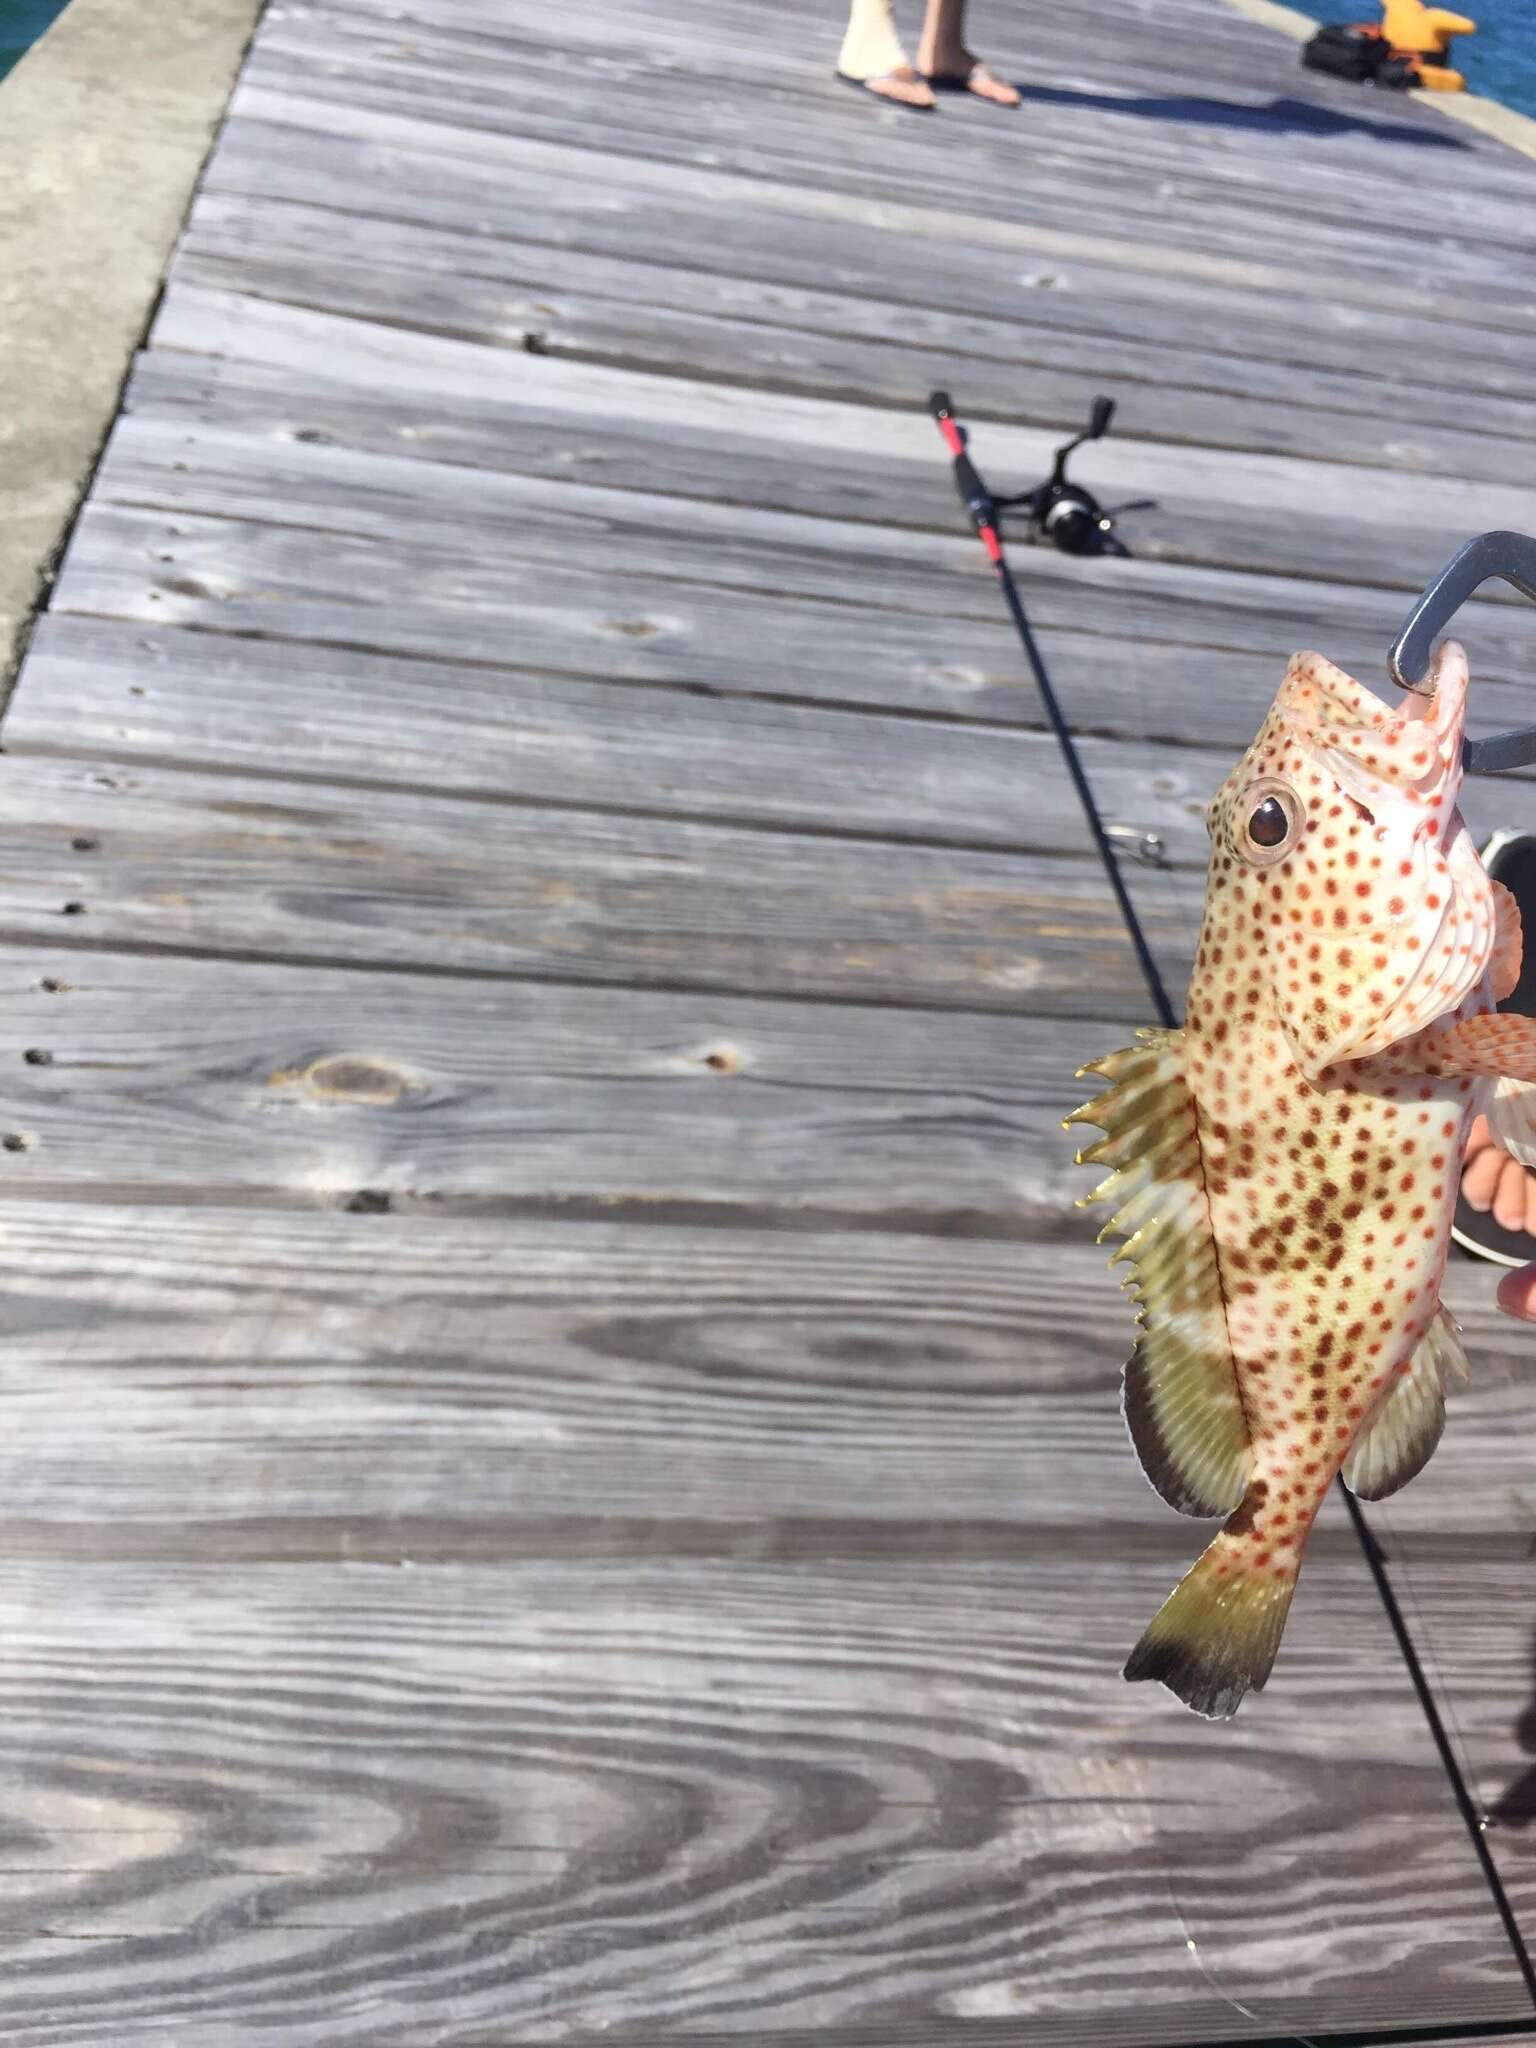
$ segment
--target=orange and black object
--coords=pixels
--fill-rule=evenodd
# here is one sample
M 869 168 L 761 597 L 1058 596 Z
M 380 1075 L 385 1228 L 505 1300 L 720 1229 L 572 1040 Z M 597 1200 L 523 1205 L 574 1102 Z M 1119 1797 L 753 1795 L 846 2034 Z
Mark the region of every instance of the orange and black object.
M 1113 409 L 1109 400 L 1097 400 L 1088 431 L 1059 450 L 1052 479 L 1036 491 L 1000 498 L 994 495 L 969 454 L 967 433 L 955 418 L 949 393 L 938 389 L 930 395 L 930 409 L 950 452 L 956 490 L 967 516 L 994 569 L 1004 599 L 1038 689 L 1041 701 L 1123 920 L 1160 1024 L 1175 1029 L 1177 1018 L 1122 877 L 1118 861 L 1034 635 L 1008 561 L 1000 524 L 1001 514 L 1009 506 L 1024 504 L 1037 524 L 1048 532 L 1048 523 L 1036 516 L 1043 497 L 1059 485 L 1075 493 L 1080 487 L 1064 485 L 1065 458 L 1084 439 L 1095 438 L 1107 428 Z M 1093 500 L 1097 516 L 1109 519 Z M 1086 552 L 1082 548 L 1066 547 L 1068 552 Z

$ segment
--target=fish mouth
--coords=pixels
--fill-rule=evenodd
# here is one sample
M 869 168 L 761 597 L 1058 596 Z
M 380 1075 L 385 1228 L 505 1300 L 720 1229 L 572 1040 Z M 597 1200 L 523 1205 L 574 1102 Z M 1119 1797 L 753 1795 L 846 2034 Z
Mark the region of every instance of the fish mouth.
M 1465 728 L 1469 677 L 1467 658 L 1461 644 L 1447 640 L 1436 649 L 1422 687 L 1406 693 L 1396 715 L 1412 739 L 1430 739 L 1433 766 L 1416 781 L 1419 790 L 1431 793 L 1448 786 L 1454 791 L 1461 783 L 1461 759 Z
M 1354 771 L 1340 776 L 1348 792 L 1367 805 L 1373 801 L 1369 784 L 1412 788 L 1422 795 L 1431 795 L 1448 783 L 1459 784 L 1469 675 L 1464 649 L 1449 640 L 1437 648 L 1423 685 L 1408 693 L 1393 707 L 1321 655 L 1307 653 L 1293 658 L 1282 692 L 1287 721 L 1310 746 L 1321 751 L 1335 773 L 1348 764 Z

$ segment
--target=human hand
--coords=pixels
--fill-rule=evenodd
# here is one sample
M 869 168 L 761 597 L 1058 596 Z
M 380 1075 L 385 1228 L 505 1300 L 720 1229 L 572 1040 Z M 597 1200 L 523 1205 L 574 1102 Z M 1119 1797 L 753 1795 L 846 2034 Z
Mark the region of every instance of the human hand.
M 1500 1282 L 1497 1293 L 1498 1305 L 1504 1312 L 1520 1319 L 1536 1321 L 1536 1265 L 1507 1272 Z
M 1483 1213 L 1491 1210 L 1495 1220 L 1504 1230 L 1536 1232 L 1536 1177 L 1493 1142 L 1486 1118 L 1480 1115 L 1473 1121 L 1465 1150 L 1461 1191 L 1469 1206 Z
M 1526 1230 L 1536 1236 L 1536 1178 L 1492 1141 L 1486 1118 L 1479 1115 L 1472 1124 L 1465 1149 L 1461 1193 L 1471 1207 L 1485 1213 L 1491 1210 L 1496 1221 L 1506 1230 Z M 1536 1322 L 1536 1264 L 1507 1272 L 1500 1281 L 1497 1298 L 1500 1308 L 1509 1315 Z

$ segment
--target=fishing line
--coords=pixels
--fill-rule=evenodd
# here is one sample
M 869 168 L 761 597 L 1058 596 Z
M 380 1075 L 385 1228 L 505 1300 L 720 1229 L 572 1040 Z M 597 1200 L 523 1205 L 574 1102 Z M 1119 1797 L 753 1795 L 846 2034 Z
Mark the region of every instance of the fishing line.
M 1196 1941 L 1165 1869 L 1163 1876 L 1170 1903 L 1183 1931 L 1187 1952 L 1195 1962 L 1213 1993 L 1241 2016 L 1255 2025 L 1266 2026 L 1270 2023 L 1224 1988 L 1206 1962 Z M 1293 2048 L 1321 2048 L 1321 2044 L 1311 2037 L 1292 2032 L 1286 2038 Z
M 1177 1028 L 1177 1018 L 1127 889 L 1073 738 L 1058 701 L 1009 566 L 998 529 L 999 501 L 993 497 L 966 453 L 966 434 L 954 419 L 948 393 L 937 390 L 930 395 L 930 409 L 951 452 L 957 491 L 995 571 L 1001 592 L 1024 651 L 1095 846 L 1161 1023 L 1167 1028 Z
M 1415 1579 L 1410 1560 L 1393 1528 L 1391 1512 L 1387 1503 L 1380 1503 L 1377 1510 L 1382 1519 L 1386 1536 L 1393 1545 L 1397 1569 L 1418 1626 L 1418 1640 L 1423 1640 L 1440 1696 L 1445 1698 L 1455 1744 L 1462 1762 L 1463 1774 L 1470 1787 L 1476 1785 L 1479 1775 L 1471 1756 L 1471 1748 L 1457 1712 L 1454 1692 L 1448 1683 L 1434 1649 L 1433 1636 L 1424 1619 L 1424 1609 L 1417 1595 Z M 1490 1821 L 1485 1801 L 1479 1799 L 1479 1829 L 1485 1831 Z
M 1094 843 L 1161 1025 L 1176 1030 L 1179 1023 L 1121 872 L 1073 738 L 1060 707 L 1007 560 L 999 529 L 999 510 L 1007 501 L 994 497 L 967 452 L 965 431 L 954 418 L 949 393 L 937 390 L 930 395 L 930 410 L 951 453 L 956 492 L 991 562 Z M 1536 2009 L 1536 1969 L 1484 1832 L 1483 1819 L 1470 1791 L 1387 1572 L 1385 1555 L 1354 1496 L 1340 1478 L 1336 1483 L 1361 1548 L 1480 1869 L 1532 2004 Z M 1519 538 L 1500 534 L 1485 539 Z M 1530 594 L 1536 595 L 1535 570 Z M 1501 567 L 1489 573 L 1511 574 Z

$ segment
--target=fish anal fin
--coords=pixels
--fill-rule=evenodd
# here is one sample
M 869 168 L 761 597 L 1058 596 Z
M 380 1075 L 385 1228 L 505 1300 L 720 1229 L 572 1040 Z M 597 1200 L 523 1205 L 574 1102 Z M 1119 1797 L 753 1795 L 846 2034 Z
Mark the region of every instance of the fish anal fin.
M 1494 1000 L 1501 1003 L 1511 995 L 1519 981 L 1523 958 L 1523 936 L 1521 916 L 1517 901 L 1509 889 L 1495 879 L 1491 883 L 1495 903 L 1496 921 L 1494 948 L 1489 968 Z
M 1095 1063 L 1092 1069 L 1114 1085 L 1067 1120 L 1096 1123 L 1107 1135 L 1081 1155 L 1116 1168 L 1091 1198 L 1116 1205 L 1103 1234 L 1125 1238 L 1117 1256 L 1130 1267 L 1129 1285 L 1138 1304 L 1139 1337 L 1125 1371 L 1124 1412 L 1134 1447 L 1150 1483 L 1171 1506 L 1187 1515 L 1210 1516 L 1230 1512 L 1242 1499 L 1251 1466 L 1250 1440 L 1230 1348 L 1215 1244 L 1205 1191 L 1195 1105 L 1186 1080 L 1182 1032 L 1145 1033 L 1139 1045 Z
M 1359 1498 L 1376 1501 L 1391 1496 L 1421 1471 L 1437 1446 L 1444 1424 L 1447 1379 L 1468 1377 L 1465 1356 L 1453 1322 L 1442 1306 L 1436 1312 L 1405 1370 L 1397 1377 L 1371 1422 L 1354 1445 L 1343 1468 L 1344 1481 Z

